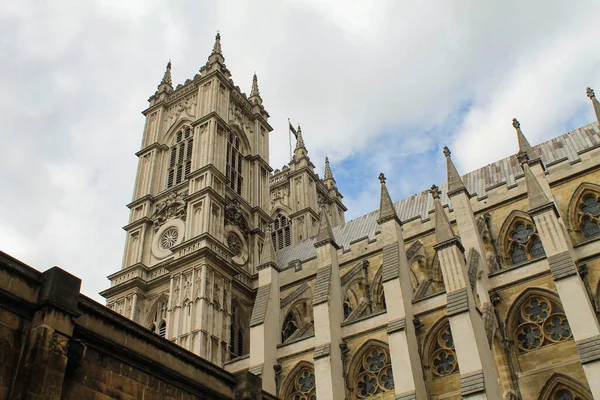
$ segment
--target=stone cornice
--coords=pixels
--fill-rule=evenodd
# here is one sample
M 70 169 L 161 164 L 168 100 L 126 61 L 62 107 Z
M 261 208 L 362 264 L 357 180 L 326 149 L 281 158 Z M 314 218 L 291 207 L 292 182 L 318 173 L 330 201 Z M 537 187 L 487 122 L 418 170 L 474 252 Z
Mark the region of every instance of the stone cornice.
M 147 217 L 145 216 L 124 226 L 123 227 L 122 229 L 128 232 L 134 229 L 142 226 L 146 224 L 150 224 L 153 222 Z
M 549 202 L 547 203 L 542 205 L 531 209 L 528 211 L 529 215 L 533 218 L 535 216 L 551 210 L 552 211 L 553 211 L 558 219 L 559 215 L 558 211 L 554 202 Z
M 147 201 L 152 202 L 156 199 L 151 195 L 149 194 L 146 195 L 137 199 L 126 205 L 126 207 L 128 207 L 130 209 L 134 208 L 142 204 Z
M 138 157 L 138 158 L 151 151 L 152 150 L 156 149 L 163 150 L 163 151 L 168 150 L 169 147 L 164 144 L 161 144 L 157 142 L 155 142 L 143 148 L 134 154 Z
M 464 253 L 464 248 L 462 244 L 458 238 L 454 237 L 447 240 L 437 244 L 433 246 L 433 247 L 435 251 L 439 251 L 445 248 L 451 247 L 452 246 L 456 246 L 460 251 Z

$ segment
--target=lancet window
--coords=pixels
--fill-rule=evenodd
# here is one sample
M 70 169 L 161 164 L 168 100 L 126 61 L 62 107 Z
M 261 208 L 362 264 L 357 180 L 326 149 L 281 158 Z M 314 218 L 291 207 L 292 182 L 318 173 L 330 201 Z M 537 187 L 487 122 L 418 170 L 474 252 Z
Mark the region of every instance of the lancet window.
M 541 241 L 535 230 L 534 226 L 530 221 L 520 220 L 513 225 L 508 237 L 508 254 L 513 265 L 517 265 L 530 260 L 545 256 L 545 252 Z
M 524 301 L 520 302 L 513 324 L 513 336 L 518 348 L 521 353 L 532 351 L 548 345 L 566 341 L 572 338 L 572 332 L 566 317 L 562 308 L 557 302 L 542 294 L 535 293 L 526 297 Z
M 234 358 L 239 357 L 247 353 L 248 347 L 246 344 L 246 317 L 244 311 L 236 300 L 235 302 L 232 302 L 232 311 L 230 329 L 230 337 L 229 346 L 230 358 Z
M 289 312 L 284 320 L 282 331 L 282 343 L 286 342 L 293 334 L 297 331 L 299 324 L 293 312 Z
M 243 175 L 242 171 L 243 171 L 241 147 L 241 142 L 238 136 L 229 131 L 226 150 L 226 177 L 228 180 L 228 184 L 231 189 L 239 195 L 243 194 L 242 193 Z
M 191 163 L 193 151 L 193 132 L 191 126 L 184 126 L 175 134 L 175 144 L 171 145 L 169 156 L 169 166 L 167 174 L 167 187 L 171 187 L 180 183 L 186 180 L 191 171 Z
M 157 334 L 162 337 L 166 337 L 166 329 L 167 307 L 167 299 L 159 302 L 155 307 L 154 313 L 152 315 L 152 322 L 149 329 L 153 332 Z
M 538 399 L 543 400 L 591 400 L 592 396 L 588 389 L 579 382 L 568 376 L 556 373 L 551 376 L 542 389 Z
M 291 245 L 291 235 L 289 219 L 285 216 L 279 213 L 273 222 L 272 239 L 276 250 L 286 247 Z

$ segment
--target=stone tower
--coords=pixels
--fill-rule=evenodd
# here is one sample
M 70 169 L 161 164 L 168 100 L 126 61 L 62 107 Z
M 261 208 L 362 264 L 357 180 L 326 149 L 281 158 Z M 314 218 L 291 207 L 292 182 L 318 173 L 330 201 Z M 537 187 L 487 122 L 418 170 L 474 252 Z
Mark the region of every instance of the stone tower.
M 222 52 L 220 35 L 217 34 L 212 52 L 198 74 L 173 89 L 170 61 L 156 93 L 149 98 L 149 106 L 143 113 L 146 119 L 139 159 L 129 222 L 124 228 L 127 233 L 122 269 L 109 277 L 112 286 L 102 293 L 111 308 L 189 350 L 219 365 L 231 358 L 248 352 L 249 334 L 248 324 L 253 300 L 252 284 L 265 236 L 264 229 L 270 222 L 269 175 L 269 115 L 263 106 L 256 74 L 253 78 L 251 96 L 247 97 L 233 82 Z
M 332 227 L 345 223 L 344 213 L 347 209 L 342 202 L 343 197 L 338 189 L 330 167 L 329 160 L 326 156 L 324 176 L 322 180 L 315 172 L 315 166 L 308 155 L 301 128 L 299 125 L 294 131 L 296 136 L 296 145 L 291 161 L 280 170 L 276 170 L 270 179 L 271 216 L 273 220 L 272 235 L 275 248 L 279 250 L 309 238 L 317 236 L 320 218 L 319 214 L 321 206 L 325 208 Z

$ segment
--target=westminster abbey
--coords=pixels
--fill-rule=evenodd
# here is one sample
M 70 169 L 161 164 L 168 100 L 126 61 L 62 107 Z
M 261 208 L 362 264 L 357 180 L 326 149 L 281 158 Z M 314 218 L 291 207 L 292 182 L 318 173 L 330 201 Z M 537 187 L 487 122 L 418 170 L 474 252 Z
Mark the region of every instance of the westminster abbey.
M 105 318 L 126 318 L 140 325 L 157 348 L 167 347 L 179 357 L 192 357 L 208 361 L 213 374 L 223 374 L 222 379 L 243 372 L 259 382 L 264 397 L 290 400 L 399 399 L 495 399 L 585 400 L 600 399 L 600 104 L 591 88 L 586 91 L 598 120 L 536 146 L 526 140 L 526 127 L 512 120 L 519 153 L 463 175 L 456 170 L 450 149 L 443 148 L 448 181 L 396 202 L 391 199 L 385 183 L 398 177 L 380 175 L 380 208 L 346 223 L 344 201 L 326 158 L 323 178 L 317 175 L 300 127 L 291 161 L 276 171 L 269 165 L 269 114 L 263 104 L 255 74 L 249 97 L 232 82 L 218 35 L 208 61 L 193 78 L 173 87 L 170 62 L 156 92 L 149 99 L 134 191 L 131 203 L 122 268 L 109 276 L 111 286 L 102 292 L 111 311 Z M 157 368 L 177 368 L 177 362 L 156 360 Z

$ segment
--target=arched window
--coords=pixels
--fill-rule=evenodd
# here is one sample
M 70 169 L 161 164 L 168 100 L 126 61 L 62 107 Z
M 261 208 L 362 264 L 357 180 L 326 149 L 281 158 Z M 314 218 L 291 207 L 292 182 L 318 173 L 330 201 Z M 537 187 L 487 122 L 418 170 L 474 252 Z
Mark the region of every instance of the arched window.
M 191 162 L 193 151 L 193 132 L 191 126 L 184 126 L 175 134 L 175 144 L 172 145 L 170 149 L 169 160 L 169 166 L 167 174 L 167 187 L 171 187 L 180 183 L 186 180 L 191 171 Z
M 230 358 L 234 358 L 239 357 L 247 353 L 248 347 L 245 341 L 246 338 L 245 329 L 247 329 L 247 324 L 246 315 L 244 311 L 237 300 L 232 300 L 232 304 L 231 309 L 232 309 L 230 329 L 229 348 Z
M 589 193 L 583 197 L 580 206 L 580 226 L 585 239 L 589 239 L 600 236 L 600 206 L 598 193 Z
M 152 321 L 149 329 L 153 332 L 160 335 L 162 337 L 166 337 L 166 330 L 167 308 L 167 301 L 168 300 L 164 299 L 154 304 L 154 310 L 152 313 Z
M 394 391 L 394 382 L 391 364 L 391 359 L 389 351 L 386 345 L 377 341 L 371 341 L 364 344 L 355 354 L 350 364 L 347 384 L 351 391 L 351 398 L 356 399 L 380 398 L 383 393 Z
M 373 312 L 381 311 L 387 309 L 385 297 L 384 290 L 382 282 L 382 268 L 380 267 L 375 276 L 373 280 L 371 299 L 372 302 Z
M 572 333 L 569 324 L 562 308 L 558 301 L 543 293 L 538 291 L 534 291 L 526 295 L 516 302 L 514 310 L 512 312 L 511 330 L 513 338 L 520 353 L 523 353 L 538 349 L 545 346 L 565 341 L 572 339 Z
M 434 378 L 446 376 L 454 373 L 458 371 L 458 364 L 451 330 L 449 322 L 447 321 L 437 329 L 430 339 L 429 362 L 431 369 Z
M 239 195 L 242 195 L 242 184 L 243 182 L 242 165 L 241 142 L 238 136 L 229 131 L 228 136 L 226 154 L 226 177 L 229 183 L 228 184 L 231 189 Z
M 343 304 L 344 320 L 355 319 L 365 314 L 368 307 L 368 303 L 364 278 L 348 283 Z
M 579 382 L 568 376 L 562 374 L 554 373 L 548 380 L 542 389 L 538 398 L 540 400 L 591 400 L 592 396 L 588 389 Z
M 283 214 L 278 214 L 273 223 L 272 236 L 273 243 L 276 251 L 277 250 L 291 245 L 291 236 L 289 220 Z
M 286 316 L 283 324 L 282 331 L 282 343 L 284 343 L 295 333 L 298 328 L 299 324 L 293 312 L 289 312 Z
M 527 261 L 545 256 L 545 252 L 542 243 L 537 234 L 534 226 L 531 221 L 519 220 L 513 224 L 507 239 L 507 244 L 508 254 L 513 265 L 517 265 Z
M 314 369 L 308 362 L 302 362 L 294 368 L 284 383 L 281 398 L 285 400 L 317 400 Z

